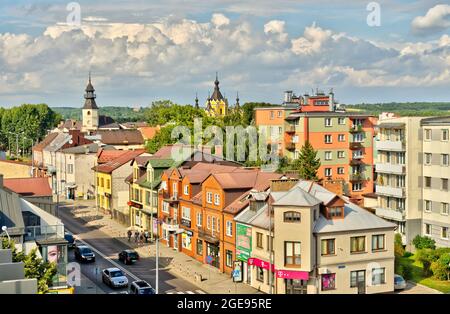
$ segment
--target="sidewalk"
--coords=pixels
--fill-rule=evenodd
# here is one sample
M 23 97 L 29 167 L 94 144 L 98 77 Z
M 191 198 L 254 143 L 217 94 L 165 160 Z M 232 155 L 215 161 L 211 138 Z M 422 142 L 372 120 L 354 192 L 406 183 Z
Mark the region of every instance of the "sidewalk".
M 242 283 L 234 283 L 229 275 L 221 273 L 215 268 L 209 265 L 203 264 L 188 256 L 164 245 L 159 244 L 159 263 L 160 267 L 176 276 L 184 279 L 193 283 L 206 292 L 212 294 L 251 294 L 260 293 L 257 289 Z M 75 217 L 83 219 L 87 225 L 95 225 L 101 231 L 121 241 L 127 245 L 133 248 L 143 257 L 155 257 L 156 253 L 156 248 L 154 243 L 150 244 L 136 244 L 133 240 L 129 243 L 126 234 L 128 228 L 111 219 L 110 216 L 97 211 L 94 205 L 94 201 L 76 200 L 75 207 L 72 211 Z M 72 202 L 61 203 L 61 206 L 72 207 Z M 196 275 L 200 275 L 204 279 L 200 282 L 195 280 Z

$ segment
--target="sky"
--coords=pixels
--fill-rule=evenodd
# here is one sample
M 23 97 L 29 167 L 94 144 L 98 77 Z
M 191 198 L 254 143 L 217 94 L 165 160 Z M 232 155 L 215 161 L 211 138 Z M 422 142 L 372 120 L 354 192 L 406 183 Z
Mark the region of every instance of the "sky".
M 379 0 L 375 2 L 360 0 L 335 1 L 317 0 L 135 0 L 118 1 L 80 0 L 76 2 L 57 0 L 50 1 L 2 0 L 0 4 L 0 106 L 7 107 L 28 103 L 45 103 L 55 107 L 67 106 L 82 107 L 83 95 L 90 70 L 99 106 L 118 106 L 145 107 L 157 100 L 169 99 L 180 104 L 193 104 L 197 92 L 202 105 L 214 87 L 215 76 L 218 71 L 221 90 L 233 105 L 238 91 L 241 104 L 250 101 L 281 103 L 284 90 L 293 90 L 298 96 L 317 88 L 326 92 L 333 88 L 337 100 L 342 104 L 402 101 L 450 101 L 450 0 Z

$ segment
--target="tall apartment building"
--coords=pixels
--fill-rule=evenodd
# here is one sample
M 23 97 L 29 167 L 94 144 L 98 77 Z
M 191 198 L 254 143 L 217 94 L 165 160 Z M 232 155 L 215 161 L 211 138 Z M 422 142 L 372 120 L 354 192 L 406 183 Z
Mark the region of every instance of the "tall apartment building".
M 423 180 L 421 183 L 423 187 L 422 195 L 423 197 L 423 222 L 422 231 L 423 235 L 429 236 L 436 241 L 436 245 L 442 247 L 450 247 L 449 233 L 450 221 L 449 210 L 450 196 L 449 191 L 450 169 L 449 161 L 450 147 L 449 135 L 450 129 L 450 117 L 435 117 L 421 120 L 423 144 Z
M 278 154 L 292 160 L 298 158 L 301 148 L 308 140 L 317 152 L 321 162 L 321 166 L 318 173 L 320 179 L 331 180 L 340 180 L 344 183 L 346 193 L 356 201 L 362 201 L 364 194 L 373 192 L 373 157 L 374 117 L 367 114 L 345 112 L 339 109 L 332 92 L 327 95 L 318 91 L 315 95 L 305 95 L 301 97 L 292 96 L 291 92 L 286 92 L 284 106 L 269 108 L 255 108 L 255 121 L 260 130 L 265 128 L 266 136 L 271 135 L 270 143 L 278 143 Z M 273 136 L 278 135 L 278 140 Z
M 375 169 L 377 174 L 376 192 L 378 196 L 378 205 L 376 209 L 377 215 L 395 223 L 399 226 L 397 230 L 402 236 L 403 244 L 408 245 L 416 235 L 421 234 L 422 202 L 422 192 L 421 188 L 422 176 L 422 153 L 421 128 L 420 124 L 422 117 L 399 117 L 380 120 L 378 125 L 379 129 L 378 138 L 375 145 L 378 153 Z

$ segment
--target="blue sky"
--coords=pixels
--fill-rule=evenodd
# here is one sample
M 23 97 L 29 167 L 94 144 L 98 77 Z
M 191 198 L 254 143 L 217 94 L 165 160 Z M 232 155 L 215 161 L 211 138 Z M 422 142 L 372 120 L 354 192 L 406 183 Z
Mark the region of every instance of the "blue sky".
M 347 103 L 403 101 L 450 101 L 448 90 L 450 82 L 450 3 L 442 1 L 427 1 L 379 0 L 381 26 L 371 28 L 367 23 L 369 1 L 356 0 L 340 1 L 310 0 L 240 0 L 92 1 L 77 1 L 81 9 L 81 25 L 66 25 L 68 1 L 55 0 L 51 1 L 2 0 L 0 4 L 0 106 L 9 106 L 24 103 L 47 103 L 52 106 L 81 106 L 83 92 L 89 70 L 93 71 L 93 81 L 97 91 L 99 105 L 145 106 L 158 99 L 169 99 L 183 104 L 192 103 L 197 91 L 202 102 L 213 87 L 215 72 L 219 71 L 222 90 L 233 104 L 237 90 L 240 94 L 241 102 L 250 101 L 281 102 L 283 90 L 293 90 L 297 93 L 303 93 L 317 87 L 326 90 L 333 87 L 339 101 Z

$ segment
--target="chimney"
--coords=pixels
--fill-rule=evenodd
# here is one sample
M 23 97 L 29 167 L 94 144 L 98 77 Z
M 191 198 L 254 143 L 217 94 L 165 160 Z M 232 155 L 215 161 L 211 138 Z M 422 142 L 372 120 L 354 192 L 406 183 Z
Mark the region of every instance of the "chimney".
M 344 193 L 344 180 L 338 180 L 340 179 L 336 180 L 323 180 L 322 182 L 322 186 L 329 191 L 338 195 L 338 196 L 342 196 Z
M 293 91 L 285 91 L 284 96 L 284 102 L 287 103 L 291 103 L 292 101 L 292 99 Z
M 288 191 L 294 186 L 298 183 L 299 179 L 289 178 L 287 179 L 279 179 L 271 180 L 271 184 L 270 188 L 271 192 L 284 192 Z
M 330 112 L 334 112 L 335 110 L 335 102 L 333 89 L 331 89 L 329 95 L 329 110 Z

